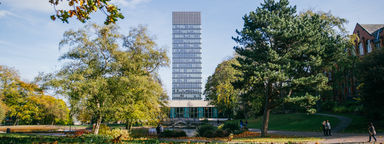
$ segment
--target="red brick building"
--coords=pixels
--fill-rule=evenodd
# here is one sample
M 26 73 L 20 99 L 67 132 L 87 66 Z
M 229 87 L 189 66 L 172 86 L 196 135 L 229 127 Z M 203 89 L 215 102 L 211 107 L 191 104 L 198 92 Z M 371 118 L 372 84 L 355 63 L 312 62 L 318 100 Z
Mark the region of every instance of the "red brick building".
M 353 34 L 355 34 L 359 36 L 360 42 L 356 44 L 355 50 L 357 55 L 362 56 L 367 54 L 374 50 L 384 46 L 384 24 L 361 24 L 357 23 L 353 32 Z
M 356 41 L 355 47 L 354 48 L 355 52 L 354 53 L 350 52 L 350 54 L 355 55 L 359 57 L 361 57 L 377 49 L 384 48 L 384 24 L 361 24 L 357 23 L 353 32 L 353 34 L 355 34 L 359 37 L 359 41 Z M 355 74 L 348 72 L 341 74 L 338 79 L 334 79 L 330 78 L 330 81 L 333 86 L 334 91 L 333 92 L 333 100 L 336 101 L 343 101 L 351 98 L 358 95 L 357 93 L 356 86 L 357 88 L 358 84 L 356 81 Z M 335 73 L 331 74 L 334 75 Z

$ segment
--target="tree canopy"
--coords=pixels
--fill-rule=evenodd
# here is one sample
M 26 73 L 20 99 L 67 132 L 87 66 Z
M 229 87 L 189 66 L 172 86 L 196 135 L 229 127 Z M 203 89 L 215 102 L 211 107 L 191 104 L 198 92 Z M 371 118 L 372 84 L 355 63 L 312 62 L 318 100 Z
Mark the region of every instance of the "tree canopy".
M 128 123 L 132 121 L 151 121 L 160 117 L 159 115 L 160 106 L 164 101 L 164 93 L 162 89 L 160 81 L 156 78 L 158 68 L 168 65 L 168 58 L 165 51 L 160 49 L 155 49 L 156 44 L 148 35 L 145 27 L 140 26 L 131 30 L 127 37 L 118 33 L 118 26 L 112 25 L 100 26 L 93 24 L 77 31 L 70 30 L 64 33 L 64 38 L 60 43 L 61 49 L 66 48 L 68 49 L 60 58 L 64 63 L 63 67 L 56 73 L 47 75 L 48 81 L 47 85 L 55 89 L 55 91 L 67 97 L 71 104 L 71 110 L 73 114 L 84 114 L 81 118 L 89 118 L 96 123 L 94 133 L 97 134 L 102 121 L 107 121 L 120 120 Z
M 319 98 L 319 92 L 329 89 L 328 78 L 324 75 L 324 71 L 332 67 L 345 50 L 347 41 L 344 34 L 343 24 L 345 20 L 331 15 L 330 13 L 316 13 L 309 11 L 303 13 L 297 14 L 296 10 L 296 6 L 290 6 L 288 0 L 282 0 L 278 1 L 270 0 L 266 0 L 256 10 L 251 12 L 243 17 L 244 23 L 244 27 L 241 31 L 237 31 L 239 36 L 232 38 L 240 45 L 233 47 L 238 55 L 237 59 L 240 65 L 234 68 L 242 72 L 242 79 L 234 83 L 235 87 L 241 89 L 247 89 L 246 93 L 260 93 L 255 95 L 263 98 L 264 113 L 263 117 L 262 136 L 267 135 L 269 115 L 270 111 L 281 104 L 287 102 L 292 102 L 306 108 L 310 112 L 314 112 L 313 106 Z
M 217 66 L 213 75 L 208 77 L 207 84 L 206 82 L 204 94 L 208 100 L 210 100 L 212 104 L 216 106 L 221 113 L 225 114 L 226 117 L 232 118 L 236 111 L 239 110 L 238 104 L 240 103 L 239 98 L 240 92 L 238 89 L 234 89 L 234 88 L 231 83 L 240 78 L 236 77 L 239 73 L 240 72 L 236 70 L 231 66 L 238 63 L 235 59 L 232 59 L 224 61 Z
M 45 95 L 42 90 L 37 84 L 21 81 L 17 73 L 14 69 L 4 66 L 0 66 L 0 99 L 1 97 L 0 106 L 3 108 L 0 112 L 0 117 L 2 121 L 5 116 L 9 117 L 7 118 L 15 124 L 54 124 L 58 123 L 63 124 L 70 122 L 69 117 L 69 110 L 63 100 L 54 98 L 54 97 Z
M 56 13 L 55 15 L 51 15 L 51 19 L 54 20 L 57 18 L 64 22 L 68 23 L 68 19 L 72 17 L 76 17 L 80 22 L 84 23 L 91 18 L 90 15 L 95 12 L 100 11 L 102 11 L 106 16 L 106 18 L 104 22 L 106 25 L 113 23 L 115 23 L 119 18 L 122 19 L 125 17 L 120 12 L 120 10 L 116 5 L 109 3 L 113 0 L 58 0 L 49 0 L 49 2 L 53 7 L 54 8 Z M 58 9 L 58 7 L 66 7 L 70 9 Z

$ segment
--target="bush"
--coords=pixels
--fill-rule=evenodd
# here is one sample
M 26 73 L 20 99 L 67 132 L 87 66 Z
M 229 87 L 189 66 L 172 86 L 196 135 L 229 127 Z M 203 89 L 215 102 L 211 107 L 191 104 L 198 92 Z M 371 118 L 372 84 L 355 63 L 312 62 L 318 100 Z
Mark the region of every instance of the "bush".
M 103 124 L 101 124 L 100 127 L 99 131 L 99 135 L 102 135 L 114 138 L 116 138 L 120 136 L 121 136 L 120 138 L 121 140 L 125 140 L 129 138 L 129 134 L 128 130 L 123 130 L 118 128 L 114 129 L 111 130 L 107 125 Z
M 180 130 L 165 130 L 161 133 L 160 133 L 159 137 L 186 137 L 186 133 L 184 131 Z
M 130 136 L 136 138 L 145 137 L 149 135 L 149 133 L 148 128 L 135 128 L 131 130 Z
M 103 124 L 101 124 L 99 130 L 99 134 L 103 135 L 107 135 L 105 134 L 109 133 L 110 129 L 107 125 Z
M 219 129 L 217 129 L 214 135 L 216 136 L 214 137 L 225 137 L 229 136 L 230 133 L 225 130 Z
M 244 129 L 240 129 L 242 130 L 237 130 L 233 131 L 233 134 L 240 134 L 248 130 Z
M 226 121 L 223 126 L 222 129 L 227 131 L 231 133 L 232 133 L 237 130 L 240 130 L 240 127 L 238 122 L 236 121 Z
M 215 135 L 215 133 L 217 129 L 217 127 L 207 124 L 203 124 L 205 125 L 200 125 L 197 129 L 197 136 L 204 137 L 214 137 Z

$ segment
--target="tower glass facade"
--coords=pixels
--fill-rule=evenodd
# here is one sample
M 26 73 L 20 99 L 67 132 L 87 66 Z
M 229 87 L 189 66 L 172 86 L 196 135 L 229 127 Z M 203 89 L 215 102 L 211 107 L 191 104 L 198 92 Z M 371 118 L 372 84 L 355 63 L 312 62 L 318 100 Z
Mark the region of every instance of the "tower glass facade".
M 202 90 L 202 65 L 201 56 L 202 52 L 201 43 L 201 19 L 200 12 L 172 12 L 172 43 L 173 41 L 172 51 L 172 100 L 201 100 Z

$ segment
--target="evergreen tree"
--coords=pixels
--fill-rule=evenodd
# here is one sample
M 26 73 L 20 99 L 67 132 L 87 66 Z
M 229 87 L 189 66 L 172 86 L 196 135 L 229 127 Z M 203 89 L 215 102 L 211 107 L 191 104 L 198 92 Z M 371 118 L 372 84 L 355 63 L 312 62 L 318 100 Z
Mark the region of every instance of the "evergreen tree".
M 242 79 L 234 83 L 235 87 L 241 89 L 246 89 L 245 93 L 255 93 L 254 96 L 262 97 L 264 109 L 263 112 L 262 136 L 266 136 L 268 128 L 269 115 L 272 109 L 286 102 L 292 102 L 306 108 L 310 112 L 315 112 L 313 106 L 319 98 L 319 92 L 326 90 L 331 88 L 327 85 L 328 79 L 323 72 L 331 68 L 342 54 L 346 46 L 346 37 L 342 26 L 345 20 L 333 16 L 329 13 L 314 13 L 310 11 L 304 13 L 296 14 L 296 6 L 289 6 L 288 0 L 281 0 L 276 2 L 273 0 L 266 0 L 256 10 L 251 12 L 243 17 L 244 22 L 244 26 L 241 31 L 237 31 L 238 36 L 233 38 L 240 46 L 233 47 L 238 55 L 237 59 L 240 65 L 233 67 L 242 72 Z

